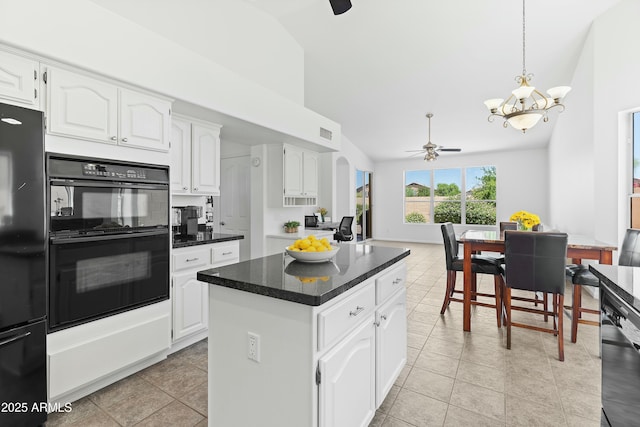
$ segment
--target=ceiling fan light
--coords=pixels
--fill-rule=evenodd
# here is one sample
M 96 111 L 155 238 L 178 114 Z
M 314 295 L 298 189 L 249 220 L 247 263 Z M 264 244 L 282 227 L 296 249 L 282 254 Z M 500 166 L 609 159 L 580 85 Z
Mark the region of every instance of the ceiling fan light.
M 494 99 L 489 99 L 485 101 L 484 102 L 485 106 L 489 109 L 491 113 L 496 113 L 498 109 L 503 102 L 504 100 L 501 98 L 492 98 Z
M 547 90 L 547 92 L 551 98 L 555 99 L 553 100 L 558 100 L 564 97 L 571 89 L 571 87 L 567 86 L 557 86 L 559 87 L 554 87 Z
M 535 89 L 536 88 L 532 86 L 528 86 L 523 84 L 523 85 L 512 91 L 512 94 L 519 100 L 525 99 L 528 98 Z
M 536 111 L 529 111 L 521 113 L 517 113 L 511 116 L 512 117 L 507 117 L 507 121 L 513 128 L 521 130 L 524 132 L 537 124 L 539 120 L 543 117 L 543 113 Z

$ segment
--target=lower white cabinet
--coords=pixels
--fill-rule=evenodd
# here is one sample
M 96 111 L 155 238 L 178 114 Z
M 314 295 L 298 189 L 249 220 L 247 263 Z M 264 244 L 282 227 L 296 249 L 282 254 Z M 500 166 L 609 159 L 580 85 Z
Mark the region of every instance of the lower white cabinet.
M 319 388 L 319 427 L 336 427 L 343 426 L 366 427 L 375 415 L 376 405 L 375 380 L 376 353 L 374 316 L 369 315 L 355 331 L 333 348 L 319 360 L 320 383 Z
M 206 336 L 208 327 L 209 302 L 208 297 L 208 285 L 197 280 L 197 271 L 213 267 L 217 267 L 234 263 L 239 261 L 239 243 L 238 240 L 173 249 L 172 286 L 173 320 L 172 331 L 172 341 L 174 345 L 171 351 L 175 351 L 203 338 Z

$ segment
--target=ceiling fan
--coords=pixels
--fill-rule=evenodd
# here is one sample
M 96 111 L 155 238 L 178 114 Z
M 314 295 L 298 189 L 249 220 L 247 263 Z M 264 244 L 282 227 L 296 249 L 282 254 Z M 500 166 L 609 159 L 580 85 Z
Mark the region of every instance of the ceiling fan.
M 419 153 L 425 153 L 424 161 L 434 161 L 439 156 L 438 152 L 459 152 L 462 150 L 459 148 L 448 148 L 441 146 L 439 146 L 431 142 L 430 136 L 431 132 L 431 118 L 433 117 L 433 113 L 427 113 L 426 116 L 429 121 L 429 136 L 427 144 L 423 145 L 421 150 L 409 150 L 406 152 L 417 152 L 411 156 L 415 156 Z

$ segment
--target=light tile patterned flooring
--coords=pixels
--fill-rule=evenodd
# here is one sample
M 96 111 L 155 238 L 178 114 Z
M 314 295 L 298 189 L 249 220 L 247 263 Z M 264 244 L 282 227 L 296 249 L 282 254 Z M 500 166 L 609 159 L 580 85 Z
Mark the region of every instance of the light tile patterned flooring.
M 564 426 L 596 427 L 600 425 L 600 383 L 599 334 L 597 326 L 580 325 L 577 344 L 570 343 L 570 321 L 565 316 L 565 362 L 558 362 L 556 339 L 550 334 L 515 328 L 512 332 L 512 350 L 505 350 L 506 336 L 504 329 L 497 329 L 494 309 L 473 306 L 472 315 L 472 333 L 462 332 L 462 305 L 453 301 L 444 316 L 439 315 L 445 288 L 444 251 L 442 245 L 389 242 L 372 242 L 379 245 L 409 247 L 407 288 L 408 314 L 408 363 L 369 427 L 444 426 Z M 164 361 L 73 403 L 73 411 L 67 414 L 51 414 L 46 426 L 205 426 L 207 422 L 207 344 L 205 340 L 170 356 Z M 479 275 L 479 289 L 493 290 L 493 277 Z M 516 311 L 513 317 L 537 322 L 539 317 Z M 583 304 L 597 308 L 597 301 L 584 293 Z M 566 303 L 570 304 L 571 288 L 569 284 L 565 293 Z M 214 426 L 219 427 L 255 427 L 251 426 Z

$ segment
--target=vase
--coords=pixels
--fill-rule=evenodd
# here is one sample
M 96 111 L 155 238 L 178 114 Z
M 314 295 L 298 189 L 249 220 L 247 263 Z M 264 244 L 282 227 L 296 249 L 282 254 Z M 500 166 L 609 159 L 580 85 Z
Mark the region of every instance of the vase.
M 521 231 L 532 231 L 532 228 L 530 227 L 526 227 L 522 221 L 517 221 L 517 229 Z

